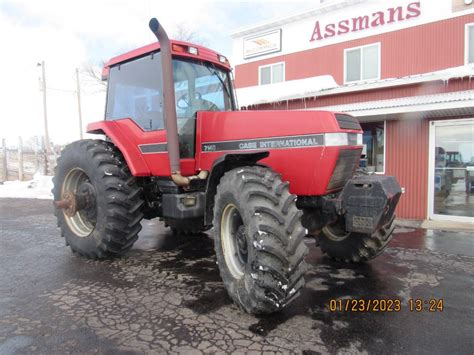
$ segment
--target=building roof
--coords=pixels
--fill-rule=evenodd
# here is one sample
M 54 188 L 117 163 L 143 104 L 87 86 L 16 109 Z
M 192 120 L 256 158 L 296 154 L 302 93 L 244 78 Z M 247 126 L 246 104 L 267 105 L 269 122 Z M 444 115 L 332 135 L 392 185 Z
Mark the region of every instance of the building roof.
M 345 112 L 358 117 L 365 117 L 360 121 L 380 120 L 380 116 L 384 116 L 384 119 L 399 118 L 403 115 L 410 119 L 410 113 L 424 112 L 427 117 L 437 117 L 474 115 L 474 90 L 462 91 L 438 94 L 407 97 L 385 100 L 381 100 L 340 105 L 323 107 L 318 107 L 317 110 L 326 110 L 340 112 Z
M 450 68 L 438 71 L 409 76 L 398 78 L 391 78 L 374 81 L 360 82 L 338 86 L 332 76 L 327 75 L 323 76 L 290 81 L 268 85 L 260 86 L 256 86 L 237 89 L 237 95 L 240 107 L 244 107 L 307 98 L 341 94 L 355 93 L 357 92 L 424 83 L 426 82 L 441 81 L 449 84 L 449 80 L 463 78 L 474 78 L 474 64 L 462 66 Z

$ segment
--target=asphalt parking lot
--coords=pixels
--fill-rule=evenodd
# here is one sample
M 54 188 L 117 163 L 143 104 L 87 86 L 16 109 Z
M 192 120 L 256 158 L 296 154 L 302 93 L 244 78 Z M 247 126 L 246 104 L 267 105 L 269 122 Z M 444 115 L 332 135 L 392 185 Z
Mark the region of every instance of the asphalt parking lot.
M 51 200 L 0 199 L 0 354 L 19 353 L 150 353 L 179 352 L 183 353 L 216 352 L 292 352 L 308 354 L 325 353 L 461 353 L 472 354 L 474 350 L 474 237 L 472 233 L 400 228 L 386 252 L 376 260 L 361 266 L 336 263 L 322 256 L 312 240 L 308 238 L 310 270 L 306 279 L 307 285 L 300 298 L 280 314 L 258 318 L 241 312 L 228 298 L 219 277 L 213 253 L 213 242 L 204 234 L 191 237 L 175 237 L 156 220 L 146 221 L 139 240 L 129 254 L 113 261 L 90 261 L 73 254 L 60 237 L 52 213 Z M 397 312 L 330 312 L 330 301 L 339 299 L 395 299 L 401 301 L 401 310 Z M 409 310 L 409 299 L 443 299 L 444 310 L 418 312 Z

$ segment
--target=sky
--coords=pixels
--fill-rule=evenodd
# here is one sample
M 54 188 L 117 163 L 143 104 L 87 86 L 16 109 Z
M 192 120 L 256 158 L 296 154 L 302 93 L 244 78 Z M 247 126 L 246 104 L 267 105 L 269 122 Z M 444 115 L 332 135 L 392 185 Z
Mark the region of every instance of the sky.
M 34 136 L 44 135 L 43 110 L 43 95 L 40 89 L 41 67 L 37 65 L 44 60 L 46 75 L 48 122 L 50 140 L 57 144 L 63 144 L 79 139 L 78 108 L 77 103 L 75 73 L 76 68 L 80 68 L 83 125 L 104 119 L 105 95 L 103 88 L 83 73 L 84 68 L 91 66 L 98 68 L 103 61 L 122 53 L 147 44 L 156 40 L 148 27 L 150 17 L 157 17 L 172 38 L 178 26 L 183 26 L 196 33 L 207 46 L 231 58 L 232 39 L 229 34 L 240 28 L 308 10 L 318 5 L 319 1 L 216 1 L 100 0 L 0 0 L 0 41 L 2 48 L 0 59 L 0 92 L 2 115 L 0 119 L 0 138 L 6 138 L 8 146 L 14 146 L 21 135 L 25 141 Z

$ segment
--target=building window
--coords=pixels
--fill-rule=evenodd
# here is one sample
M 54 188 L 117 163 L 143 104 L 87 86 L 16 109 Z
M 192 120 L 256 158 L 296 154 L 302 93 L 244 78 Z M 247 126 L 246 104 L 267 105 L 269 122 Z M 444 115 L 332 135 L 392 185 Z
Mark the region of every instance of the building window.
M 269 65 L 261 66 L 259 68 L 259 85 L 263 85 L 276 83 L 285 81 L 285 62 L 280 62 L 282 63 L 277 63 Z
M 354 48 L 346 49 L 344 51 L 344 79 L 345 83 L 349 83 L 359 81 L 380 79 L 380 43 Z
M 474 23 L 472 23 L 466 25 L 466 31 L 465 36 L 466 38 L 465 42 L 466 60 L 466 64 L 474 64 Z
M 385 159 L 385 121 L 382 122 L 366 123 L 361 124 L 363 131 L 363 148 L 361 164 L 362 167 L 366 167 L 371 172 L 384 173 L 385 171 L 384 167 Z

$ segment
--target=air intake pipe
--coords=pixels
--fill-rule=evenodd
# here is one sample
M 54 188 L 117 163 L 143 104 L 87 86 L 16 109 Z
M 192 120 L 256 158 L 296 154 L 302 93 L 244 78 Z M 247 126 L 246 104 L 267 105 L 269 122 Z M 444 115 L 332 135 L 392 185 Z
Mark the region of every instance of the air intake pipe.
M 181 175 L 180 168 L 179 141 L 178 135 L 177 118 L 175 103 L 175 98 L 171 47 L 169 39 L 167 34 L 156 18 L 152 18 L 149 23 L 149 27 L 156 37 L 160 44 L 162 69 L 163 89 L 164 111 L 164 117 L 167 140 L 167 146 L 170 164 L 171 177 L 175 184 L 179 186 L 188 186 L 191 179 L 207 179 L 208 171 L 202 171 L 196 176 L 185 177 Z

